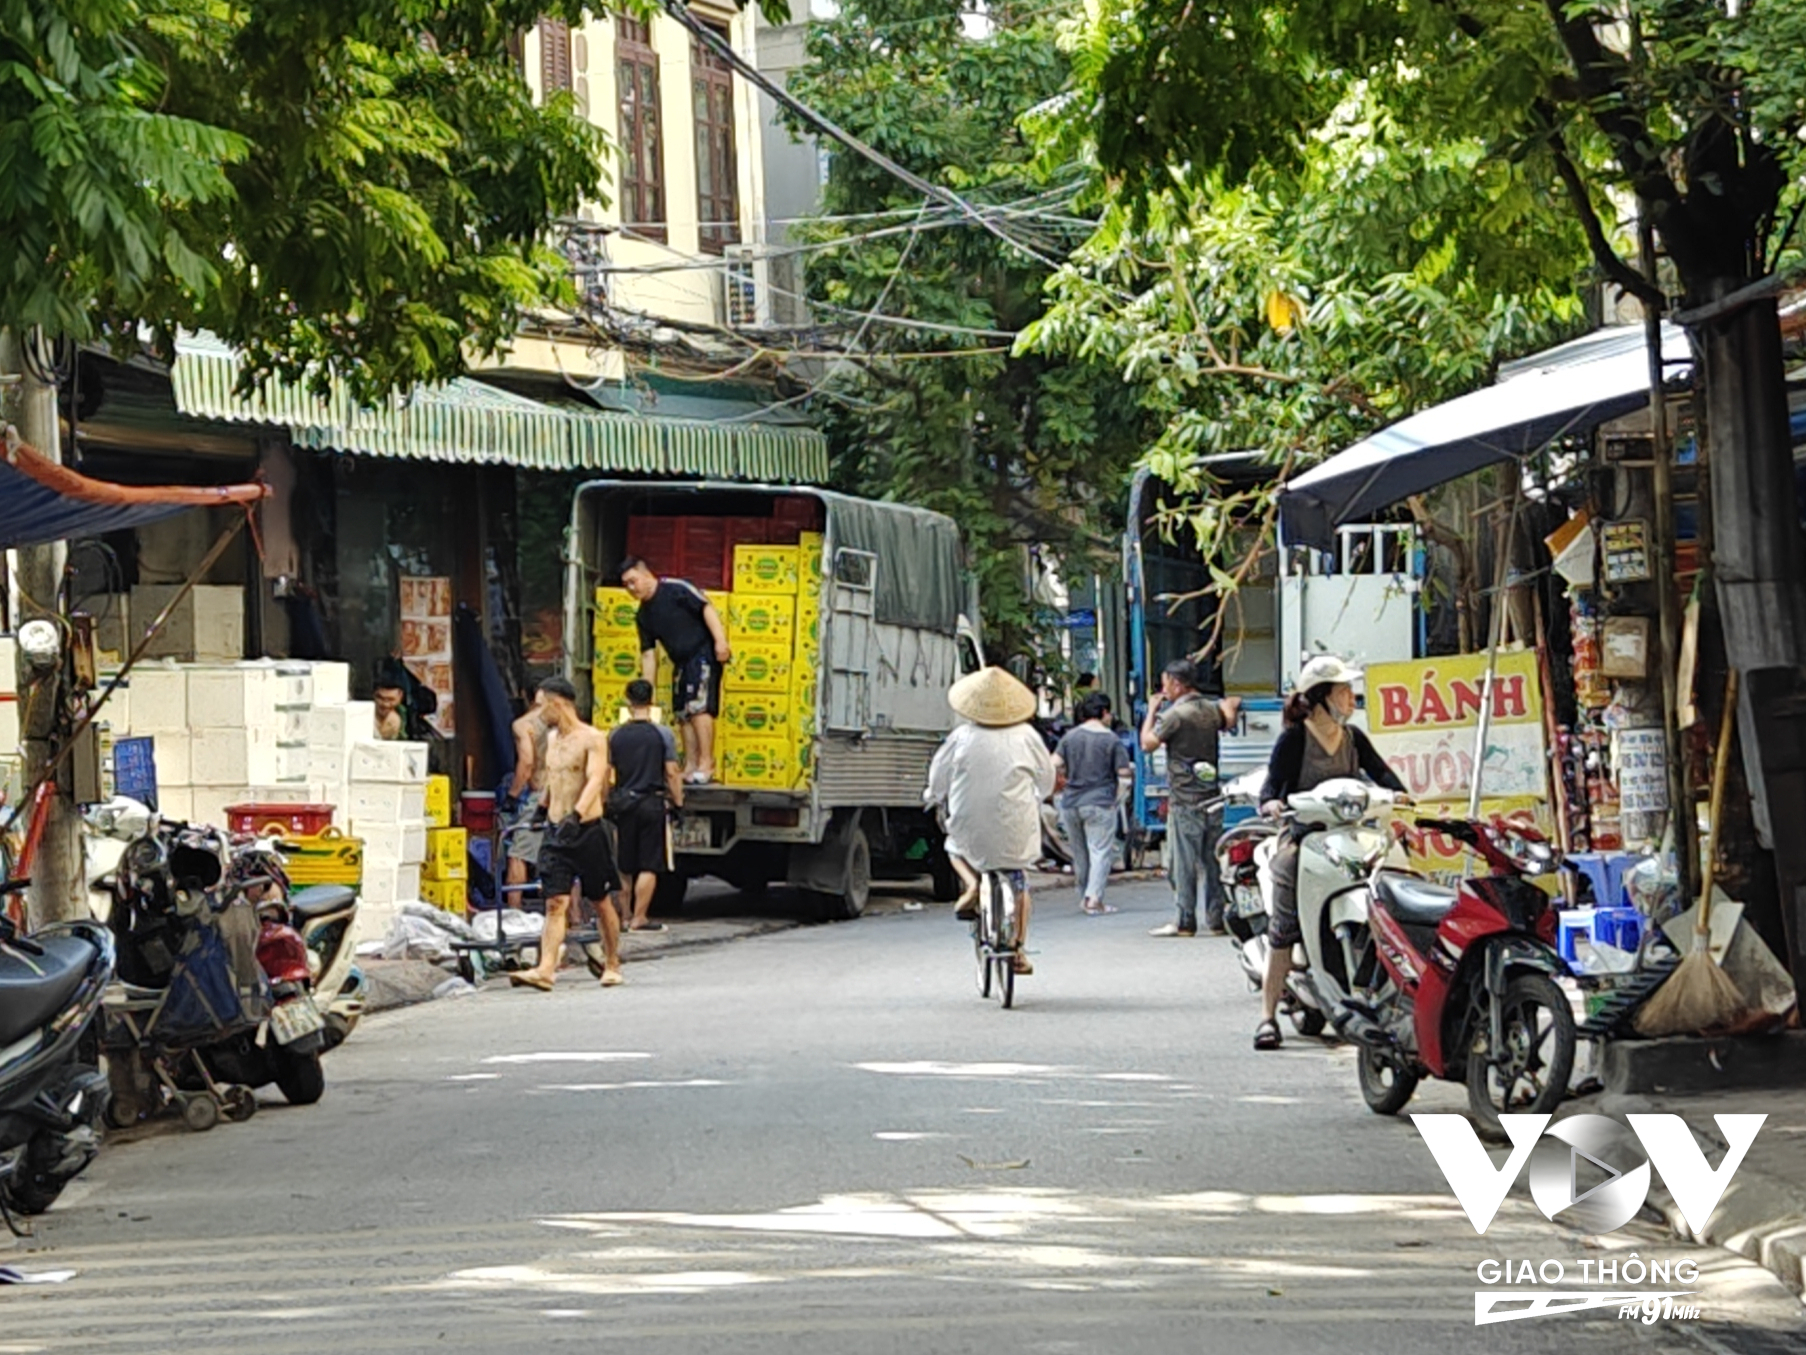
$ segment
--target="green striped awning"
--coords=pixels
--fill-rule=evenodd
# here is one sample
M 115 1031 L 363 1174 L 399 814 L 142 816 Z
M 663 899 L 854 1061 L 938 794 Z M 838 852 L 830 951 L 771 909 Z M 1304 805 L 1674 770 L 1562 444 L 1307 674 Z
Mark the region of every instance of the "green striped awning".
M 558 408 L 469 379 L 458 379 L 371 407 L 360 406 L 337 380 L 324 400 L 295 384 L 272 380 L 250 396 L 236 392 L 241 365 L 236 352 L 210 335 L 182 336 L 171 376 L 178 411 L 193 418 L 285 426 L 297 446 L 393 458 L 503 465 L 546 471 L 611 471 L 740 479 L 765 482 L 823 483 L 828 476 L 826 439 L 814 429 L 748 421 L 709 421 Z

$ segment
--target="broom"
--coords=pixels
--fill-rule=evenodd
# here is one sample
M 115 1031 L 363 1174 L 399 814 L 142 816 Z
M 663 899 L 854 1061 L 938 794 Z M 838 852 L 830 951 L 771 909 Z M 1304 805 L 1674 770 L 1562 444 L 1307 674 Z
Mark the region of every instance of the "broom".
M 1710 912 L 1722 814 L 1734 728 L 1738 676 L 1734 669 L 1728 674 L 1718 744 L 1715 751 L 1709 810 L 1711 853 L 1702 882 L 1691 951 L 1639 1012 L 1634 1024 L 1639 1033 L 1650 1036 L 1689 1033 L 1729 1025 L 1743 1015 L 1748 1006 L 1739 987 L 1710 955 Z

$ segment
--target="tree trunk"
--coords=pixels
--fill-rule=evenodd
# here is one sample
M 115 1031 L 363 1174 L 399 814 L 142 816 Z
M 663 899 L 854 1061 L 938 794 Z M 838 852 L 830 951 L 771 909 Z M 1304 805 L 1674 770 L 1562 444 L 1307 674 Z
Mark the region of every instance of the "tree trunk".
M 1789 964 L 1797 987 L 1806 992 L 1806 813 L 1806 589 L 1802 589 L 1802 554 L 1777 310 L 1774 300 L 1756 302 L 1698 327 L 1697 340 L 1702 350 L 1710 452 L 1713 566 L 1729 663 L 1740 675 L 1739 730 L 1757 832 L 1774 857 Z M 1713 301 L 1743 285 L 1743 279 L 1727 278 L 1690 291 L 1701 302 Z
M 65 768 L 60 786 L 45 803 L 46 824 L 31 874 L 29 920 L 33 928 L 52 921 L 89 916 L 80 818 L 65 791 L 69 776 Z M 60 434 L 56 386 L 36 380 L 23 354 L 23 345 L 35 342 L 34 336 L 7 331 L 0 352 L 0 368 L 19 374 L 18 425 L 20 437 L 54 462 L 60 462 Z M 17 550 L 17 579 L 24 603 L 15 624 L 37 617 L 56 616 L 66 561 L 66 543 L 60 541 Z M 35 785 L 49 766 L 57 748 L 53 738 L 23 738 L 25 786 Z M 22 696 L 32 681 L 40 681 L 45 693 L 39 700 L 63 700 L 62 671 L 40 679 L 28 672 L 21 656 L 18 677 Z M 67 724 L 59 717 L 52 724 L 52 733 L 62 733 Z

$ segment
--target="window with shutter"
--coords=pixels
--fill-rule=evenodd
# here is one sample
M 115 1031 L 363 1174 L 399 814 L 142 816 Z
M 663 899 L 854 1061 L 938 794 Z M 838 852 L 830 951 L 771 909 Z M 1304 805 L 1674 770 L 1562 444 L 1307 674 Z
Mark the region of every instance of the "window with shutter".
M 616 25 L 617 88 L 619 97 L 619 137 L 623 159 L 620 200 L 623 229 L 661 242 L 667 238 L 663 177 L 659 69 L 647 22 L 617 16 Z
M 540 18 L 537 25 L 540 49 L 541 83 L 542 92 L 546 97 L 559 90 L 570 91 L 573 86 L 570 27 L 566 21 Z
M 697 182 L 701 248 L 708 253 L 721 253 L 725 246 L 740 242 L 737 194 L 737 165 L 733 103 L 733 70 L 709 49 L 693 38 L 691 51 Z

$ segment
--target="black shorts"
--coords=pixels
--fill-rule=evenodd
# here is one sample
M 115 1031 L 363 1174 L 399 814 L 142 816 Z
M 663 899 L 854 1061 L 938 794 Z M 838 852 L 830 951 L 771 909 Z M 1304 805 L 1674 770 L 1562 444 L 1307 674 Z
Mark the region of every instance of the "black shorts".
M 543 897 L 548 900 L 568 896 L 580 884 L 583 898 L 598 903 L 619 889 L 619 878 L 607 825 L 600 819 L 580 824 L 561 823 L 547 828 L 538 858 Z
M 697 715 L 715 716 L 719 715 L 722 678 L 722 668 L 712 652 L 705 650 L 676 665 L 673 682 L 673 710 L 680 719 L 687 719 Z
M 666 802 L 660 795 L 646 795 L 624 818 L 614 821 L 617 843 L 619 868 L 623 879 L 629 883 L 639 874 L 664 874 L 670 870 Z

